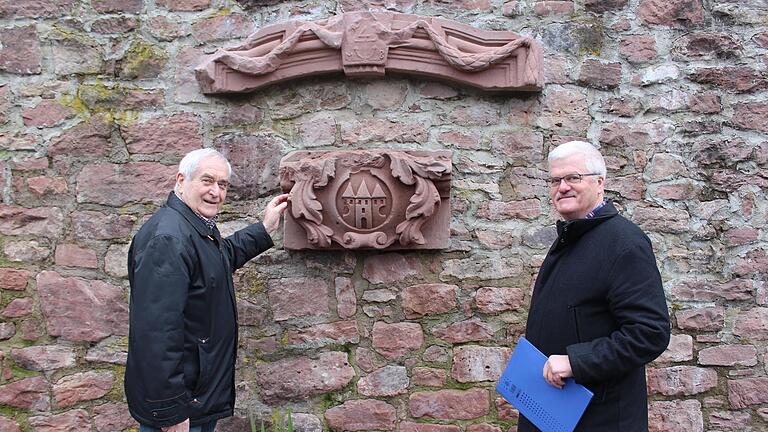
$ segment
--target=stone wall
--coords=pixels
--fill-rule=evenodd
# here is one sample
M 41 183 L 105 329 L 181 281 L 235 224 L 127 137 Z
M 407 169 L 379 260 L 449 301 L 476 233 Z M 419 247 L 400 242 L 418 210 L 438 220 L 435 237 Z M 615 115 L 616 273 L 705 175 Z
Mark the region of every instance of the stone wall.
M 292 409 L 298 430 L 514 431 L 518 415 L 492 390 L 512 346 L 523 330 L 532 281 L 554 235 L 543 157 L 553 145 L 578 136 L 600 145 L 609 163 L 608 195 L 651 236 L 664 281 L 674 325 L 671 347 L 648 369 L 652 431 L 761 430 L 768 428 L 768 310 L 766 306 L 768 179 L 768 102 L 765 97 L 768 44 L 768 8 L 762 0 L 596 0 L 561 1 L 439 0 L 348 1 L 168 0 L 0 0 L 0 310 L 0 431 L 117 431 L 132 427 L 121 389 L 127 330 L 126 250 L 132 235 L 165 198 L 179 157 L 190 149 L 213 146 L 230 154 L 237 174 L 220 227 L 228 233 L 253 219 L 278 189 L 277 166 L 281 156 L 294 149 L 385 148 L 453 150 L 451 249 L 437 252 L 399 253 L 286 252 L 279 245 L 237 273 L 241 336 L 237 380 L 238 416 L 221 424 L 220 431 L 247 431 L 247 413 L 266 418 L 272 409 Z M 367 81 L 328 77 L 288 83 L 244 96 L 202 96 L 191 72 L 201 54 L 241 39 L 263 25 L 294 19 L 318 20 L 343 11 L 382 7 L 401 12 L 441 16 L 481 28 L 510 30 L 536 37 L 545 48 L 546 87 L 542 94 L 489 94 L 463 87 L 403 77 Z

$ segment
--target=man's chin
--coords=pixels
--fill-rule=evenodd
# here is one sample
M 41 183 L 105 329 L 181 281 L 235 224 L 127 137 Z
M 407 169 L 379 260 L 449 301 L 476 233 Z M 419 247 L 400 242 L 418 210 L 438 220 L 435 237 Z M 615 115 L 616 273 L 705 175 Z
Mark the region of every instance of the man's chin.
M 565 220 L 569 220 L 574 219 L 575 210 L 574 209 L 566 208 L 558 208 L 556 209 L 559 215 Z
M 214 217 L 219 213 L 219 208 L 214 208 L 216 209 L 204 209 L 206 210 L 200 212 L 201 215 L 209 219 L 213 218 Z

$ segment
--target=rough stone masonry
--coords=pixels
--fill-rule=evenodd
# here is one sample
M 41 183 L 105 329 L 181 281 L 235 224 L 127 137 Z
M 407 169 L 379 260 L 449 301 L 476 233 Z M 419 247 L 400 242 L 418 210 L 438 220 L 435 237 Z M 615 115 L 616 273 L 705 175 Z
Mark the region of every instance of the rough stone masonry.
M 165 198 L 180 155 L 194 148 L 214 147 L 230 154 L 236 177 L 220 226 L 229 233 L 251 220 L 278 189 L 277 165 L 289 150 L 371 148 L 453 150 L 451 248 L 438 252 L 287 252 L 279 246 L 237 273 L 241 341 L 237 374 L 238 416 L 220 424 L 220 431 L 248 431 L 248 415 L 269 419 L 271 410 L 292 410 L 297 431 L 514 432 L 518 414 L 493 391 L 494 383 L 523 328 L 531 285 L 554 234 L 552 210 L 547 198 L 545 155 L 552 146 L 577 136 L 600 145 L 609 162 L 608 190 L 622 212 L 648 232 L 653 242 L 673 317 L 673 338 L 668 350 L 649 369 L 651 431 L 759 431 L 768 429 L 768 309 L 766 305 L 768 182 L 768 23 L 768 7 L 763 0 L 587 0 L 567 1 L 437 0 L 303 1 L 241 0 L 0 0 L 0 431 L 121 431 L 133 427 L 121 392 L 127 329 L 126 252 L 131 236 Z M 314 20 L 364 8 L 444 17 L 484 29 L 513 31 L 536 38 L 544 46 L 546 83 L 542 94 L 494 94 L 427 80 L 394 76 L 374 81 L 324 77 L 277 85 L 249 95 L 208 97 L 201 94 L 192 72 L 201 54 L 241 41 L 261 26 L 291 20 Z

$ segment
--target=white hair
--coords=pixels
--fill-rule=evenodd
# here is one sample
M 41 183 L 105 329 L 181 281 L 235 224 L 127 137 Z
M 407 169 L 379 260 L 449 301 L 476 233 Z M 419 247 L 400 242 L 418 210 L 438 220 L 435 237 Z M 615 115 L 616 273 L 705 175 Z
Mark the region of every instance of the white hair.
M 179 163 L 178 172 L 182 174 L 185 179 L 192 179 L 201 161 L 210 157 L 215 157 L 225 162 L 227 169 L 227 180 L 231 178 L 232 170 L 231 165 L 223 154 L 216 150 L 211 148 L 204 148 L 192 151 L 186 154 Z
M 567 158 L 574 155 L 583 155 L 585 158 L 586 167 L 590 173 L 595 173 L 605 177 L 607 173 L 605 162 L 603 157 L 597 148 L 588 142 L 582 141 L 569 141 L 558 146 L 548 154 L 548 164 L 553 161 Z

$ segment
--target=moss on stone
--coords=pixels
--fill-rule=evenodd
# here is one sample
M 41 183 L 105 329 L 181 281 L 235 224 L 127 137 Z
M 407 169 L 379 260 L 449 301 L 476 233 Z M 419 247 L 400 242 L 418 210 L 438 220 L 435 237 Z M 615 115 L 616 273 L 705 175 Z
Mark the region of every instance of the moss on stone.
M 120 68 L 119 77 L 127 79 L 138 79 L 142 78 L 155 77 L 160 74 L 168 59 L 167 53 L 161 48 L 146 41 L 138 40 L 133 42 L 125 53 L 120 63 Z
M 21 379 L 31 378 L 37 376 L 41 376 L 40 372 L 32 371 L 22 368 L 15 364 L 15 362 L 10 362 L 7 364 L 12 374 L 13 381 L 17 381 Z
M 265 290 L 266 282 L 257 274 L 253 272 L 246 272 L 242 277 L 242 282 L 241 286 L 237 291 L 240 295 L 239 297 L 254 299 Z
M 121 403 L 125 401 L 124 386 L 125 366 L 121 365 L 115 365 L 113 368 L 115 379 L 115 383 L 111 391 L 105 396 L 108 400 Z
M 294 130 L 296 122 L 292 119 L 284 119 L 280 120 L 275 120 L 272 124 L 271 129 L 277 134 L 284 138 L 293 139 Z
M 289 341 L 288 334 L 287 332 L 284 332 L 280 338 L 279 343 L 282 346 L 280 347 L 285 347 L 289 345 Z
M 110 86 L 100 81 L 92 83 L 84 83 L 79 85 L 77 92 L 77 98 L 81 100 L 85 105 L 89 109 L 93 111 L 105 106 L 119 103 L 122 98 L 126 96 L 126 92 L 120 85 L 114 84 Z
M 453 188 L 453 194 L 457 197 L 462 198 L 467 200 L 471 200 L 480 194 L 477 191 L 465 189 Z
M 213 18 L 230 15 L 233 12 L 231 8 L 224 7 L 210 13 L 206 18 L 207 19 Z
M 99 45 L 96 41 L 85 33 L 76 29 L 65 26 L 59 23 L 56 23 L 51 26 L 51 30 L 48 36 L 51 40 L 75 42 L 82 45 L 92 47 L 98 47 Z
M 572 35 L 579 48 L 577 55 L 581 57 L 590 56 L 600 56 L 603 48 L 604 40 L 604 32 L 605 28 L 600 20 L 590 16 L 583 16 L 575 19 L 574 27 L 572 29 Z
M 121 336 L 116 339 L 112 345 L 114 348 L 118 348 L 127 351 L 129 344 L 129 340 L 128 336 Z
M 11 261 L 6 257 L 4 251 L 4 245 L 6 240 L 6 236 L 0 234 L 0 266 L 5 267 L 14 267 L 14 268 L 18 267 L 18 263 L 15 263 Z M 4 159 L 0 155 L 0 160 Z
M 16 421 L 20 426 L 22 431 L 32 430 L 24 426 L 28 423 L 28 412 L 20 409 L 8 406 L 0 406 L 0 416 Z
M 446 384 L 442 387 L 437 390 L 450 390 L 448 389 L 457 390 L 468 390 L 473 388 L 477 388 L 478 383 L 474 382 L 461 383 L 452 379 L 448 379 Z
M 78 95 L 63 95 L 56 100 L 62 105 L 69 108 L 79 116 L 88 117 L 91 115 L 91 112 L 86 104 L 82 100 Z
M 104 123 L 117 122 L 123 125 L 129 125 L 139 119 L 139 113 L 133 110 L 120 109 L 119 107 L 129 95 L 130 91 L 138 88 L 127 87 L 119 84 L 107 84 L 101 81 L 96 81 L 91 83 L 84 83 L 80 84 L 74 96 L 64 96 L 60 99 L 64 105 L 84 115 L 102 115 Z

